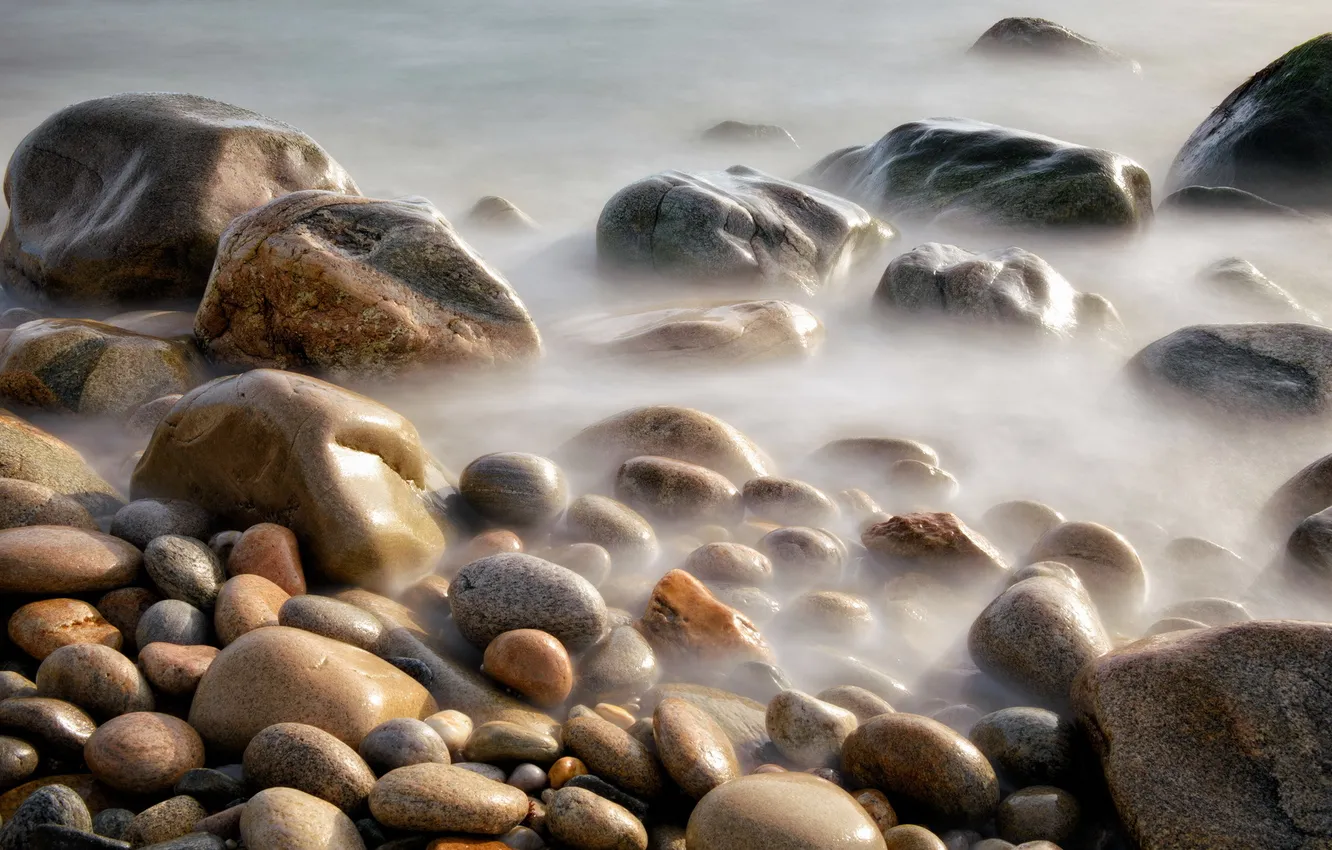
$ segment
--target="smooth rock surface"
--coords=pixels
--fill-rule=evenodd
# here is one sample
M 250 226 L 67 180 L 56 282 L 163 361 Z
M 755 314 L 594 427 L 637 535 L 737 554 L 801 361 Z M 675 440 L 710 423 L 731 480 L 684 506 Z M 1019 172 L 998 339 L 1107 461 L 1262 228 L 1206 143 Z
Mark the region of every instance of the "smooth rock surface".
M 454 620 L 462 634 L 475 646 L 483 648 L 502 633 L 516 629 L 538 629 L 548 633 L 572 650 L 585 648 L 598 640 L 606 629 L 607 619 L 605 601 L 587 580 L 565 568 L 526 554 L 500 554 L 481 559 L 464 567 L 452 581 L 449 593 Z
M 657 755 L 671 779 L 689 796 L 699 800 L 715 788 L 740 776 L 741 770 L 728 734 L 708 713 L 690 702 L 677 698 L 666 698 L 657 703 L 652 715 L 652 728 Z
M 14 478 L 0 478 L 0 529 L 39 525 L 61 525 L 97 532 L 98 526 L 86 508 L 77 501 L 46 486 Z
M 767 707 L 765 722 L 768 733 L 779 752 L 799 768 L 840 767 L 842 762 L 842 748 L 846 738 L 859 726 L 856 716 L 851 712 L 796 690 L 785 690 L 772 698 Z
M 682 570 L 672 570 L 658 582 L 637 627 L 652 647 L 659 661 L 667 665 L 714 664 L 734 664 L 746 661 L 773 661 L 771 649 L 756 626 L 744 615 L 716 599 L 700 581 Z
M 555 792 L 547 808 L 546 823 L 551 836 L 562 844 L 578 850 L 648 850 L 648 835 L 642 822 L 623 807 L 584 788 L 566 787 Z
M 56 598 L 40 600 L 20 607 L 9 619 L 7 629 L 9 639 L 18 647 L 41 662 L 59 647 L 89 643 L 104 645 L 117 650 L 122 644 L 122 634 L 102 617 L 95 607 L 81 600 Z
M 142 563 L 142 553 L 129 543 L 98 532 L 64 526 L 30 526 L 0 530 L 0 593 L 36 593 L 48 595 L 112 590 L 134 582 Z
M 123 498 L 110 484 L 91 468 L 79 452 L 64 442 L 10 412 L 0 410 L 0 477 L 26 481 L 48 487 L 57 493 L 71 497 L 82 505 L 94 516 L 113 514 L 124 505 Z
M 38 692 L 43 696 L 64 700 L 79 706 L 95 717 L 105 719 L 132 712 L 152 711 L 155 706 L 155 698 L 149 681 L 130 659 L 116 649 L 98 644 L 86 643 L 58 648 L 46 657 L 38 669 L 36 677 Z
M 784 772 L 741 777 L 716 789 L 700 801 L 689 818 L 686 841 L 689 850 L 853 850 L 887 850 L 882 833 L 856 800 L 835 785 L 807 774 Z
M 186 771 L 204 766 L 205 754 L 203 741 L 192 727 L 181 719 L 169 715 L 150 712 L 136 712 L 121 715 L 108 721 L 96 729 L 85 744 L 84 755 L 91 771 L 99 780 L 116 789 L 136 794 L 155 795 L 171 789 Z
M 293 788 L 270 788 L 256 794 L 246 802 L 240 820 L 240 834 L 247 847 L 288 850 L 364 850 L 365 845 L 352 820 L 336 806 Z
M 501 835 L 521 823 L 528 813 L 528 797 L 517 789 L 455 766 L 439 764 L 418 764 L 394 770 L 379 779 L 370 793 L 369 802 L 371 812 L 380 823 L 396 829 L 436 832 L 459 832 L 483 835 Z
M 279 723 L 265 728 L 255 735 L 245 749 L 242 759 L 246 781 L 256 788 L 290 787 L 326 801 L 345 811 L 355 810 L 365 801 L 375 783 L 375 775 L 354 749 L 328 732 L 305 723 Z

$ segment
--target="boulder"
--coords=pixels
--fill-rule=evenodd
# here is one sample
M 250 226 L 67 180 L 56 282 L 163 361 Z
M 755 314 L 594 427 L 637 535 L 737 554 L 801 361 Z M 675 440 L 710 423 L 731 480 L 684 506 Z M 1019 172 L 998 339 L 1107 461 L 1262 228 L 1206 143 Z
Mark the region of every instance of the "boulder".
M 441 213 L 425 199 L 378 200 L 323 191 L 304 191 L 287 195 L 237 218 L 222 236 L 218 257 L 196 318 L 195 332 L 205 353 L 213 360 L 233 366 L 282 368 L 333 374 L 342 377 L 395 374 L 422 366 L 506 363 L 538 357 L 542 346 L 536 327 L 514 290 L 461 239 Z
M 1099 756 L 1114 803 L 1135 844 L 1146 850 L 1321 847 L 1332 843 L 1332 779 L 1323 768 L 1332 755 L 1332 625 L 1289 621 L 1255 621 L 1228 626 L 1173 632 L 1146 639 L 1105 655 L 1085 668 L 1074 685 L 1073 700 L 1078 720 Z
M 1306 212 L 1332 213 L 1332 33 L 1326 33 L 1294 48 L 1240 85 L 1196 128 L 1177 155 L 1166 182 L 1172 191 L 1187 186 L 1231 187 L 1251 192 L 1269 201 Z
M 202 293 L 215 257 L 219 236 L 234 217 L 289 192 L 312 188 L 357 193 L 352 179 L 313 139 L 290 126 L 241 108 L 194 95 L 171 93 L 127 93 L 86 101 L 56 112 L 21 141 L 10 160 L 3 188 L 11 216 L 0 242 L 0 286 L 23 301 L 77 304 L 145 303 L 196 297 Z
M 1199 283 L 1206 289 L 1249 314 L 1242 317 L 1276 321 L 1287 319 L 1317 322 L 1319 317 L 1304 308 L 1285 290 L 1271 280 L 1252 263 L 1242 258 L 1232 256 L 1215 261 L 1200 271 L 1197 277 Z
M 874 212 L 902 221 L 997 225 L 1020 228 L 1059 227 L 1092 227 L 1137 230 L 1152 219 L 1150 176 L 1139 164 L 1119 154 L 1069 143 L 1033 133 L 965 119 L 937 118 L 900 125 L 874 144 L 845 148 L 827 156 L 799 178 L 865 204 Z
M 1271 202 L 1253 193 L 1231 187 L 1186 186 L 1169 194 L 1158 207 L 1157 213 L 1163 215 L 1168 213 L 1201 216 L 1240 218 L 1247 217 L 1260 219 L 1305 221 L 1309 220 L 1307 216 L 1292 208 Z
M 788 130 L 777 125 L 752 123 L 733 120 L 724 120 L 704 131 L 701 135 L 701 141 L 718 144 L 731 145 L 747 144 L 752 145 L 769 145 L 793 148 L 800 148 Z
M 1116 66 L 1141 74 L 1140 64 L 1089 38 L 1047 19 L 1035 17 L 1008 17 L 997 22 L 982 34 L 969 50 L 969 54 L 994 59 L 1019 59 L 1052 60 L 1073 64 Z
M 724 171 L 692 174 L 669 170 L 635 182 L 613 196 L 604 207 L 597 225 L 597 254 L 603 268 L 711 283 L 736 282 L 770 286 L 811 294 L 839 283 L 850 265 L 873 254 L 893 236 L 891 229 L 854 203 L 818 189 L 776 178 L 741 165 Z
M 289 527 L 312 557 L 308 563 L 330 580 L 374 586 L 399 586 L 432 569 L 446 544 L 430 495 L 436 470 L 410 422 L 376 402 L 316 379 L 273 370 L 257 370 L 212 381 L 184 396 L 161 423 L 133 475 L 132 488 L 137 497 L 156 496 L 192 501 L 242 529 L 266 520 Z
M 124 505 L 121 495 L 95 471 L 87 463 L 77 450 L 55 437 L 7 411 L 0 408 L 0 476 L 29 482 L 47 487 L 57 493 L 71 497 L 82 505 L 94 516 L 113 514 Z

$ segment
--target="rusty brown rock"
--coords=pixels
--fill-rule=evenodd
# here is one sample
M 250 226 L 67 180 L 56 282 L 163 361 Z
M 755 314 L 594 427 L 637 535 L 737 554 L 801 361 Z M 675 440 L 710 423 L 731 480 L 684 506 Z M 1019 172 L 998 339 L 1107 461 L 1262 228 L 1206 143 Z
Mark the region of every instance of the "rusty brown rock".
M 232 577 L 245 574 L 259 575 L 274 583 L 292 597 L 306 593 L 306 582 L 301 562 L 298 542 L 294 533 L 289 529 L 273 523 L 259 523 L 246 530 L 235 544 L 226 562 L 227 574 Z
M 131 793 L 148 795 L 159 794 L 172 788 L 186 771 L 204 766 L 204 745 L 197 732 L 186 722 L 170 715 L 150 712 L 133 712 L 111 719 L 97 729 L 84 745 L 84 756 L 92 773 L 101 781 L 114 788 Z
M 548 633 L 535 629 L 520 629 L 502 633 L 491 641 L 484 651 L 484 669 L 488 675 L 525 696 L 537 706 L 549 708 L 562 704 L 572 689 L 574 682 L 573 672 L 568 653 L 560 642 Z
M 886 566 L 901 572 L 923 572 L 947 582 L 961 582 L 977 587 L 1001 579 L 1009 567 L 993 545 L 951 513 L 915 513 L 897 516 L 870 526 L 862 534 L 861 541 L 875 559 Z
M 112 591 L 104 595 L 97 601 L 96 606 L 103 617 L 120 631 L 124 640 L 122 649 L 127 652 L 132 652 L 136 647 L 135 637 L 139 621 L 144 612 L 163 599 L 157 593 L 150 589 L 139 587 L 128 587 Z
M 41 696 L 65 700 L 81 707 L 95 717 L 106 719 L 128 713 L 155 710 L 155 699 L 150 683 L 129 658 L 109 646 L 86 643 L 60 647 L 47 656 L 38 669 L 36 680 Z
M 163 642 L 149 643 L 139 651 L 139 661 L 146 676 L 159 691 L 174 696 L 184 696 L 194 693 L 201 679 L 220 652 L 218 648 L 206 645 L 186 646 Z
M 18 479 L 0 478 L 0 529 L 39 525 L 59 525 L 97 531 L 98 526 L 85 507 L 71 497 L 58 493 L 46 486 Z
M 97 609 L 85 602 L 73 599 L 47 599 L 21 606 L 11 617 L 8 623 L 8 635 L 15 644 L 36 659 L 43 660 L 60 647 L 86 643 L 101 644 L 118 650 L 123 642 L 119 631 L 102 617 Z
M 214 627 L 221 645 L 226 646 L 248 632 L 268 626 L 279 626 L 279 613 L 282 606 L 290 597 L 282 588 L 260 575 L 244 574 L 228 580 L 218 594 L 214 612 Z
M 773 653 L 756 626 L 742 614 L 717 600 L 701 582 L 683 570 L 671 570 L 656 584 L 647 608 L 636 626 L 652 647 L 659 660 L 665 663 L 686 666 L 698 662 L 733 666 L 745 661 L 773 662 Z
M 142 553 L 128 542 L 97 532 L 63 526 L 29 526 L 0 530 L 0 592 L 53 594 L 104 591 L 124 586 L 135 579 L 142 564 Z
M 743 774 L 729 736 L 709 714 L 690 702 L 677 698 L 665 698 L 658 703 L 652 715 L 652 727 L 657 753 L 667 772 L 686 794 L 699 800 L 713 789 Z

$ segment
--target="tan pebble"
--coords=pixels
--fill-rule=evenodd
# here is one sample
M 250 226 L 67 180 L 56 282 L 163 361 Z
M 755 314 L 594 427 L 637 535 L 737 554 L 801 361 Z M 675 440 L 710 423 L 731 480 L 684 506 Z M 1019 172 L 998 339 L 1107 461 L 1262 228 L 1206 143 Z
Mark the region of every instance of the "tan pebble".
M 228 575 L 232 577 L 249 574 L 261 576 L 270 580 L 292 597 L 306 593 L 306 584 L 296 536 L 289 528 L 271 523 L 261 523 L 248 528 L 235 544 L 226 563 Z
M 713 789 L 740 776 L 741 770 L 731 742 L 724 729 L 707 713 L 691 703 L 679 698 L 665 698 L 658 703 L 653 714 L 654 739 L 657 753 L 667 772 L 686 794 L 699 800 Z
M 886 832 L 898 825 L 898 817 L 890 802 L 884 794 L 876 789 L 862 789 L 851 794 L 865 810 L 878 827 L 881 832 Z
M 463 547 L 450 554 L 447 562 L 456 567 L 460 567 L 472 562 L 491 555 L 509 553 L 517 553 L 525 551 L 522 539 L 512 531 L 501 529 L 491 529 L 475 536 Z
M 598 703 L 593 710 L 602 718 L 623 729 L 628 729 L 633 726 L 636 720 L 632 713 L 619 706 L 606 703 Z
M 171 789 L 187 770 L 204 767 L 205 752 L 202 740 L 189 724 L 178 718 L 154 712 L 134 712 L 111 719 L 96 729 L 84 746 L 84 756 L 92 773 L 101 781 L 114 788 L 132 793 L 148 795 L 158 794 Z
M 547 827 L 551 836 L 563 845 L 584 850 L 647 850 L 648 835 L 642 822 L 622 806 L 584 788 L 566 787 L 555 792 L 547 810 Z
M 34 682 L 17 672 L 13 671 L 0 671 L 0 701 L 14 697 L 38 696 L 37 688 Z
M 491 677 L 524 695 L 536 705 L 542 707 L 553 707 L 563 703 L 573 688 L 573 670 L 568 654 L 561 642 L 546 632 L 534 629 L 519 629 L 502 633 L 489 642 L 484 654 L 484 670 Z
M 356 751 L 329 733 L 311 725 L 300 723 L 278 723 L 261 730 L 246 747 L 242 759 L 244 774 L 248 783 L 254 788 L 290 787 L 328 802 L 345 811 L 352 811 L 362 806 L 375 782 L 375 775 Z
M 34 744 L 45 754 L 54 751 L 61 755 L 81 755 L 85 743 L 96 728 L 96 722 L 79 707 L 62 700 L 44 697 L 18 697 L 0 701 L 0 728 Z
M 240 839 L 240 823 L 245 807 L 243 803 L 223 810 L 198 821 L 195 825 L 195 832 L 206 832 L 227 840 Z
M 635 795 L 651 798 L 659 796 L 666 786 L 667 778 L 661 763 L 647 747 L 624 730 L 604 720 L 593 712 L 583 716 L 571 717 L 564 725 L 564 746 L 588 767 L 589 771 Z
M 560 743 L 555 737 L 531 726 L 507 721 L 490 721 L 476 727 L 463 750 L 464 760 L 489 764 L 503 764 L 516 762 L 549 763 L 556 759 L 561 751 Z
M 134 848 L 168 841 L 194 832 L 194 825 L 207 816 L 207 812 L 194 797 L 182 795 L 170 798 L 139 813 L 131 822 L 125 838 Z
M 588 770 L 585 764 L 580 760 L 573 757 L 563 757 L 555 762 L 548 771 L 549 784 L 552 789 L 558 790 L 569 780 L 576 776 L 588 774 Z
M 14 612 L 8 623 L 8 634 L 13 643 L 38 660 L 44 659 L 59 647 L 86 643 L 101 644 L 118 650 L 122 644 L 122 636 L 118 629 L 107 621 L 91 604 L 73 599 L 46 599 L 24 605 Z
M 139 621 L 145 611 L 164 598 L 149 588 L 129 587 L 112 591 L 104 595 L 97 601 L 96 606 L 103 617 L 120 631 L 123 637 L 122 649 L 131 653 L 136 647 L 134 637 L 137 631 Z
M 280 587 L 263 576 L 246 574 L 229 579 L 223 586 L 218 595 L 214 612 L 214 626 L 220 642 L 224 647 L 248 632 L 267 626 L 278 626 L 280 606 L 291 597 Z
M 203 676 L 220 652 L 218 648 L 206 645 L 180 645 L 162 642 L 154 642 L 140 650 L 139 660 L 145 675 L 156 688 L 164 693 L 175 696 L 185 696 L 194 692 Z
M 455 836 L 436 839 L 427 846 L 427 850 L 461 850 L 466 847 L 470 850 L 513 850 L 510 846 L 502 841 L 491 838 Z
M 66 526 L 28 526 L 0 530 L 0 592 L 53 594 L 105 591 L 128 585 L 136 579 L 142 565 L 142 553 L 130 543 L 105 534 Z
M 414 612 L 404 605 L 387 597 L 362 588 L 354 588 L 337 593 L 333 598 L 355 606 L 377 617 L 387 629 L 403 628 L 419 637 L 426 636 L 426 629 L 416 620 Z
M 45 525 L 69 526 L 95 532 L 99 528 L 86 508 L 69 496 L 58 493 L 48 487 L 28 481 L 11 478 L 0 478 L 0 528 Z
M 834 784 L 804 773 L 780 772 L 740 777 L 716 788 L 699 802 L 689 818 L 686 839 L 689 850 L 821 850 L 883 850 L 885 839 L 863 808 L 846 792 Z
M 886 850 L 950 850 L 940 838 L 928 829 L 917 825 L 900 825 L 889 829 L 884 835 Z
M 365 845 L 353 821 L 341 810 L 332 804 L 293 788 L 270 788 L 256 794 L 245 803 L 240 822 L 241 836 L 246 847 L 303 850 L 321 848 L 335 848 L 339 850 L 364 850 Z
M 404 605 L 421 621 L 431 624 L 444 624 L 450 614 L 450 606 L 448 596 L 450 581 L 442 575 L 431 574 L 422 578 L 402 593 L 398 600 Z
M 83 708 L 95 717 L 108 718 L 132 712 L 152 711 L 155 707 L 154 694 L 148 681 L 131 660 L 117 650 L 98 644 L 78 644 L 58 648 L 43 661 L 37 672 L 37 685 L 41 695 L 68 701 Z
M 431 715 L 425 718 L 425 722 L 433 728 L 440 736 L 448 747 L 451 757 L 456 761 L 462 761 L 462 750 L 472 733 L 474 726 L 472 721 L 467 715 L 455 710 L 444 710 Z
M 370 811 L 377 821 L 390 828 L 426 832 L 459 832 L 480 835 L 501 835 L 524 821 L 529 811 L 528 797 L 520 790 L 459 767 L 435 763 L 422 763 L 391 770 L 377 781 L 369 796 Z
M 787 768 L 780 765 L 769 763 L 756 766 L 751 772 L 753 775 L 769 773 L 782 773 L 787 772 Z

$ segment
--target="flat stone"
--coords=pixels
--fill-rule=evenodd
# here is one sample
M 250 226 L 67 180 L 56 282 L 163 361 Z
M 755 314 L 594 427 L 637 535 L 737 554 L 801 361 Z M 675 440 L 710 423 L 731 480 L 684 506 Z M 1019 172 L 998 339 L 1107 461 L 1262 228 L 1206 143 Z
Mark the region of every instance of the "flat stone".
M 380 823 L 395 829 L 432 832 L 459 832 L 483 835 L 501 835 L 521 823 L 528 814 L 528 797 L 520 790 L 455 766 L 439 764 L 419 764 L 393 770 L 379 779 L 370 793 L 369 802 L 371 812 Z
M 193 538 L 176 535 L 165 535 L 151 540 L 144 551 L 144 567 L 155 584 L 167 598 L 182 600 L 200 609 L 212 609 L 226 577 L 222 563 L 206 544 Z
M 42 663 L 37 672 L 36 683 L 40 695 L 63 700 L 79 706 L 95 717 L 105 719 L 133 712 L 152 711 L 155 706 L 155 698 L 149 682 L 130 659 L 116 649 L 98 644 L 76 644 L 55 649 Z
M 563 844 L 578 850 L 647 850 L 648 836 L 643 823 L 626 809 L 586 789 L 567 786 L 555 792 L 547 808 L 547 827 L 552 837 Z
M 765 761 L 760 756 L 770 743 L 765 726 L 765 708 L 763 704 L 738 694 L 718 688 L 678 682 L 668 682 L 656 685 L 642 696 L 642 711 L 653 711 L 660 701 L 670 698 L 677 698 L 693 704 L 713 718 L 729 737 L 743 768 L 755 766 Z
M 191 726 L 178 718 L 153 712 L 133 712 L 115 717 L 96 729 L 85 744 L 84 755 L 91 771 L 99 780 L 116 789 L 141 795 L 155 795 L 171 789 L 186 771 L 203 767 L 205 756 L 203 742 Z
M 533 556 L 522 554 L 507 554 L 487 557 L 466 566 L 456 576 L 450 586 L 453 615 L 460 631 L 473 645 L 484 647 L 501 634 L 516 629 L 539 629 L 550 634 L 571 650 L 583 649 L 596 642 L 605 631 L 607 619 L 605 603 L 595 587 L 573 572 Z
M 686 840 L 689 850 L 850 850 L 855 847 L 870 850 L 887 850 L 882 833 L 856 800 L 835 785 L 808 774 L 784 772 L 744 776 L 720 786 L 701 800 L 689 818 Z
M 240 833 L 247 847 L 280 848 L 284 850 L 325 850 L 332 847 L 341 850 L 364 850 L 365 845 L 352 820 L 339 808 L 323 800 L 293 788 L 269 788 L 254 795 L 245 804 L 240 822 Z
M 119 539 L 97 532 L 65 526 L 30 526 L 0 530 L 0 593 L 31 593 L 48 595 L 105 591 L 124 586 L 134 581 L 142 563 L 142 554 L 137 548 Z
M 175 794 L 191 796 L 198 800 L 210 811 L 222 809 L 239 799 L 244 799 L 248 792 L 237 765 L 227 766 L 228 773 L 220 769 L 192 768 L 184 772 L 172 787 Z
M 164 642 L 154 642 L 140 649 L 139 660 L 145 675 L 157 689 L 168 695 L 183 696 L 195 693 L 200 681 L 221 650 L 204 644 L 188 646 Z
M 51 525 L 68 526 L 89 531 L 98 531 L 98 526 L 88 510 L 77 501 L 46 486 L 14 478 L 0 478 L 0 529 L 39 525 Z
M 235 543 L 226 562 L 226 574 L 231 577 L 247 574 L 259 575 L 275 583 L 291 596 L 306 594 L 306 582 L 300 556 L 298 539 L 290 529 L 273 523 L 259 523 L 247 529 Z
M 279 612 L 282 606 L 290 597 L 282 588 L 260 575 L 244 574 L 227 580 L 218 593 L 213 619 L 214 627 L 221 645 L 226 646 L 245 634 L 260 628 L 279 625 Z
M 289 787 L 326 801 L 345 811 L 354 811 L 363 804 L 375 783 L 375 775 L 355 750 L 328 732 L 305 723 L 278 723 L 261 730 L 252 738 L 243 755 L 244 772 L 247 783 L 259 788 Z
M 658 702 L 652 716 L 653 733 L 657 754 L 670 777 L 690 797 L 700 799 L 713 789 L 740 776 L 742 772 L 731 742 L 725 730 L 706 712 L 685 700 L 668 698 Z
M 43 660 L 60 647 L 87 643 L 104 645 L 118 650 L 123 642 L 119 631 L 102 617 L 93 605 L 74 599 L 46 599 L 21 606 L 8 620 L 8 634 L 11 641 L 34 658 Z
M 535 728 L 505 721 L 490 721 L 476 726 L 463 748 L 463 752 L 468 761 L 501 764 L 511 764 L 517 762 L 534 762 L 545 765 L 558 758 L 562 750 L 560 743 L 554 736 Z

